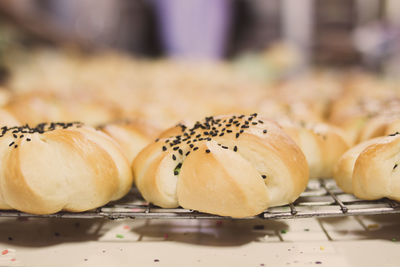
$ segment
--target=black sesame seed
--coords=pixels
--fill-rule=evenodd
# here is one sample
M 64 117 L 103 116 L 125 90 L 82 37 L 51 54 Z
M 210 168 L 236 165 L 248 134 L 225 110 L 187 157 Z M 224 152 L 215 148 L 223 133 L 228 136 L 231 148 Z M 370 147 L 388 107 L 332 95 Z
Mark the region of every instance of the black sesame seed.
M 194 151 L 198 150 L 198 147 L 194 147 L 193 149 Z
M 183 153 L 182 149 L 179 149 L 178 151 L 180 155 L 183 155 Z
M 190 151 L 189 151 L 184 155 L 187 156 L 190 154 Z
M 189 145 L 191 149 L 192 148 L 195 146 L 192 144 Z
M 398 166 L 398 164 L 395 164 L 393 168 L 393 170 L 397 168 Z
M 172 158 L 174 160 L 176 160 L 176 157 L 173 153 Z
M 252 125 L 257 125 L 259 123 L 255 122 L 252 122 Z
M 166 146 L 163 146 L 162 149 L 164 151 L 168 150 L 167 149 Z
M 175 170 L 174 173 L 174 175 L 178 175 L 179 173 L 179 172 Z
M 208 149 L 205 150 L 206 153 L 210 153 L 210 150 Z
M 233 131 L 231 130 L 227 130 L 227 133 L 231 133 Z
M 267 132 L 267 130 L 263 130 L 263 133 L 266 134 Z
M 28 142 L 32 140 L 29 138 L 26 139 Z
M 179 148 L 180 147 L 176 146 L 174 147 L 173 148 L 174 152 L 175 151 L 179 149 Z
M 399 132 L 396 132 L 392 134 L 387 135 L 390 136 L 395 136 L 399 134 L 400 134 Z
M 265 175 L 261 175 L 263 179 L 266 179 L 268 177 Z
M 15 145 L 14 148 L 17 148 L 18 146 L 19 145 Z
M 240 130 L 239 132 L 241 135 L 244 131 L 245 130 Z
M 235 151 L 233 152 L 237 152 L 238 148 L 237 150 L 237 146 L 234 146 L 233 150 Z
M 223 133 L 222 133 L 218 136 L 223 136 L 225 134 Z
M 239 137 L 239 133 L 236 133 L 235 137 L 238 138 Z
M 261 120 L 259 120 L 257 121 L 261 124 L 265 123 Z
M 12 142 L 8 145 L 11 146 L 15 143 L 13 142 Z
M 228 147 L 226 146 L 220 146 L 224 149 L 228 149 Z

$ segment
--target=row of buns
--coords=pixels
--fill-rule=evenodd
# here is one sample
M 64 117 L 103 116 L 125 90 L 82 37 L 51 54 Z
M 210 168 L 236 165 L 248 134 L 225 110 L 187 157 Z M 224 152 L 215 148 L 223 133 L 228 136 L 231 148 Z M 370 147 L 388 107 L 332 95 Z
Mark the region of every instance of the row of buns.
M 86 173 L 94 172 L 100 184 L 103 172 L 92 162 L 90 154 L 83 152 L 87 149 L 102 158 L 105 150 L 103 143 L 107 143 L 118 157 L 126 159 L 124 164 L 114 162 L 115 166 L 129 165 L 130 183 L 123 184 L 125 194 L 134 183 L 146 200 L 162 207 L 183 207 L 226 216 L 243 217 L 255 215 L 269 207 L 293 202 L 305 189 L 308 179 L 334 178 L 343 190 L 364 199 L 387 197 L 400 200 L 400 192 L 390 177 L 397 177 L 396 132 L 400 132 L 400 95 L 395 84 L 361 73 L 346 74 L 320 71 L 277 82 L 253 80 L 241 75 L 230 63 L 190 63 L 167 61 L 143 61 L 112 54 L 89 56 L 42 52 L 33 55 L 27 64 L 11 67 L 14 74 L 4 90 L 0 90 L 0 123 L 6 127 L 6 137 L 17 129 L 36 129 L 38 123 L 53 124 L 58 121 L 83 121 L 87 126 L 56 127 L 48 131 L 32 133 L 42 145 L 54 144 L 62 154 L 63 144 L 78 142 L 70 132 L 78 132 L 83 135 L 79 154 L 77 148 L 71 148 L 67 154 L 83 157 L 81 161 L 72 157 L 68 167 L 82 173 L 81 177 L 92 177 Z M 59 188 L 57 194 L 68 195 L 54 207 L 28 208 L 13 200 L 19 195 L 30 195 L 4 185 L 0 183 L 0 208 L 12 208 L 33 213 L 52 213 L 60 210 L 81 211 L 97 207 L 123 196 L 113 191 L 98 191 L 99 200 L 84 200 L 92 204 L 78 209 L 66 201 L 72 197 Z M 21 164 L 18 151 L 34 145 L 21 141 L 14 150 L 5 143 L 1 144 L 8 164 Z M 45 174 L 52 179 L 50 173 L 57 171 L 64 172 L 65 155 L 51 165 L 58 166 Z M 20 200 L 34 203 L 51 202 L 37 193 L 38 200 Z M 55 143 L 47 142 L 45 137 L 60 133 Z M 58 185 L 75 182 L 61 175 Z M 49 151 L 43 149 L 31 154 L 39 158 Z M 94 192 L 95 181 L 85 189 Z M 87 170 L 77 163 L 90 162 Z M 90 146 L 90 140 L 94 141 L 97 148 Z M 34 190 L 30 187 L 22 187 L 29 192 Z M 0 180 L 12 179 L 0 175 Z M 6 172 L 8 177 L 17 175 Z M 387 173 L 390 164 L 393 171 Z

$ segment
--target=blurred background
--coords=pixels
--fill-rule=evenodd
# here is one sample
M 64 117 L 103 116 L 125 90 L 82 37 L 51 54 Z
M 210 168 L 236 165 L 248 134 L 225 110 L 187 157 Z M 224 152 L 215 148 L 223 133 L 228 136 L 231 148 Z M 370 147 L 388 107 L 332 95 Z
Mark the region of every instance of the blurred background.
M 133 119 L 140 118 L 151 121 L 163 128 L 183 119 L 194 119 L 211 114 L 260 112 L 275 119 L 284 116 L 295 120 L 326 121 L 338 124 L 342 119 L 332 120 L 332 113 L 343 108 L 334 108 L 335 104 L 350 96 L 349 109 L 356 107 L 364 116 L 373 116 L 389 99 L 400 96 L 397 81 L 400 68 L 400 2 L 394 0 L 121 0 L 0 0 L 0 82 L 4 88 L 0 92 L 1 105 L 21 123 L 34 123 L 57 120 L 79 120 L 95 125 L 123 118 Z M 361 104 L 377 100 L 376 89 L 381 88 L 378 107 L 366 108 Z
M 338 66 L 359 65 L 376 70 L 394 71 L 399 55 L 400 3 L 395 0 L 213 0 L 45 0 L 38 1 L 19 0 L 1 0 L 0 5 L 1 37 L 2 45 L 10 39 L 9 31 L 14 30 L 23 35 L 23 45 L 32 45 L 37 42 L 51 44 L 76 45 L 89 49 L 99 49 L 110 48 L 125 51 L 139 57 L 168 57 L 212 59 L 233 58 L 248 52 L 259 52 L 278 42 L 290 46 L 303 56 L 301 64 L 326 64 Z

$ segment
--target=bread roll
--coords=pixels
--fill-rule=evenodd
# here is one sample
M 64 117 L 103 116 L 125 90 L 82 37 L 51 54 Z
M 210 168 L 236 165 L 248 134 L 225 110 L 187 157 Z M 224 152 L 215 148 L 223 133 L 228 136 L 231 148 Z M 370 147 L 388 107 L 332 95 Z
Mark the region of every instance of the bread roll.
M 322 123 L 308 124 L 310 123 L 298 123 L 282 122 L 281 124 L 286 132 L 296 143 L 300 147 L 306 158 L 309 166 L 310 179 L 327 178 L 333 178 L 333 168 L 340 157 L 345 151 L 349 149 L 349 146 L 345 138 L 345 134 L 340 129 L 330 125 Z
M 391 134 L 393 135 L 382 137 L 378 137 L 361 143 L 347 151 L 341 158 L 335 168 L 334 177 L 338 185 L 347 193 L 352 193 L 360 198 L 369 200 L 378 199 L 385 197 L 391 198 L 396 200 L 400 200 L 400 168 L 397 167 L 400 162 L 400 134 Z
M 146 146 L 155 139 L 159 131 L 153 126 L 143 121 L 137 120 L 132 121 L 121 121 L 110 123 L 104 124 L 98 128 L 116 141 L 120 146 L 122 151 L 130 163 L 131 163 L 139 152 Z
M 22 124 L 34 125 L 43 122 L 65 121 L 63 122 L 81 121 L 89 125 L 95 126 L 118 118 L 119 114 L 119 110 L 116 108 L 107 104 L 89 99 L 83 99 L 79 96 L 64 97 L 44 92 L 36 92 L 34 93 L 22 94 L 14 97 L 4 108 L 16 118 Z
M 391 115 L 387 116 L 383 115 L 382 116 L 378 116 L 369 120 L 361 130 L 359 138 L 360 142 L 362 142 L 373 138 L 376 137 L 388 135 L 396 132 L 400 132 L 400 114 L 396 114 L 398 115 Z
M 103 133 L 92 128 L 84 126 L 78 123 L 53 123 L 49 124 L 40 124 L 33 128 L 27 126 L 21 127 L 1 128 L 0 149 L 0 209 L 16 209 L 24 212 L 36 214 L 48 214 L 57 212 L 62 210 L 74 212 L 79 212 L 92 209 L 103 205 L 110 201 L 123 197 L 130 189 L 132 182 L 132 174 L 128 162 L 112 139 Z
M 136 185 L 146 200 L 161 207 L 170 208 L 181 206 L 185 208 L 224 216 L 239 217 L 244 217 L 256 215 L 271 206 L 283 205 L 294 201 L 306 187 L 308 180 L 308 167 L 304 155 L 294 142 L 283 131 L 276 123 L 258 118 L 256 113 L 251 115 L 208 117 L 190 127 L 180 124 L 168 131 L 163 132 L 175 135 L 168 138 L 162 138 L 148 146 L 139 153 L 132 165 Z

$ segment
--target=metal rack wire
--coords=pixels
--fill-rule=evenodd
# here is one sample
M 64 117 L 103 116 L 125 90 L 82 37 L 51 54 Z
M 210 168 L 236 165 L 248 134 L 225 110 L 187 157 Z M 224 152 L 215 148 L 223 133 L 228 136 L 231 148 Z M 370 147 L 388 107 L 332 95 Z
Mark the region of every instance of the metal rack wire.
M 285 206 L 270 208 L 257 216 L 245 218 L 246 219 L 287 219 L 317 217 L 333 217 L 357 215 L 370 215 L 400 213 L 400 203 L 386 198 L 372 201 L 361 200 L 350 194 L 343 193 L 336 185 L 333 180 L 311 180 L 308 185 L 306 190 L 295 202 Z M 107 205 L 91 211 L 79 213 L 63 212 L 47 215 L 37 215 L 29 214 L 17 211 L 0 211 L 0 217 L 25 217 L 48 218 L 84 218 L 88 219 L 93 218 L 122 219 L 128 218 L 135 219 L 230 219 L 230 217 L 223 217 L 180 208 L 167 209 L 156 207 L 145 202 L 134 188 L 128 195 L 121 200 L 107 204 Z

